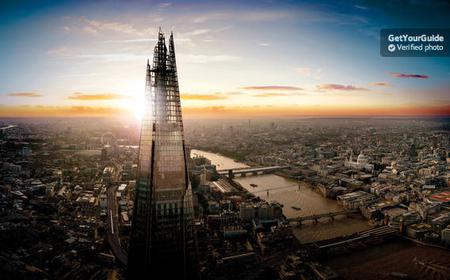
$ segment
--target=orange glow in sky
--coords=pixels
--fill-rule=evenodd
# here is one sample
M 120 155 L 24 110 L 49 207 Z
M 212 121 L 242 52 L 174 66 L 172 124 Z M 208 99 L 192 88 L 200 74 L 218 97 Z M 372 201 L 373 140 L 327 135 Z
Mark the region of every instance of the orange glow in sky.
M 129 115 L 139 119 L 145 109 L 143 101 L 147 58 L 151 61 L 159 25 L 166 34 L 173 30 L 183 111 L 186 117 L 266 117 L 390 115 L 394 116 L 417 115 L 450 115 L 449 57 L 389 58 L 379 56 L 379 26 L 390 26 L 395 23 L 376 5 L 362 9 L 350 3 L 330 1 L 330 9 L 311 1 L 289 3 L 257 1 L 245 4 L 234 1 L 208 5 L 187 1 L 164 3 L 156 1 L 75 1 L 70 6 L 55 2 L 50 9 L 40 9 L 31 5 L 27 11 L 19 2 L 8 8 L 19 13 L 7 13 L 1 18 L 0 73 L 0 117 L 104 116 Z M 429 6 L 420 7 L 429 17 L 425 19 L 398 17 L 403 28 L 433 22 L 435 27 L 447 27 L 448 19 L 434 15 L 445 11 Z M 402 5 L 401 9 L 391 11 L 407 14 L 407 10 L 419 8 L 415 6 Z

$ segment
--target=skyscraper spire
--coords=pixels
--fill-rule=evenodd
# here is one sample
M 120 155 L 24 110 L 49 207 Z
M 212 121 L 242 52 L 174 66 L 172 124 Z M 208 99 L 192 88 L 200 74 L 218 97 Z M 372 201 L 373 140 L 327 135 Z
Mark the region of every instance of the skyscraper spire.
M 173 35 L 170 36 L 168 51 L 165 42 L 164 34 L 160 30 L 158 34 L 158 40 L 154 50 L 153 63 L 152 67 L 147 63 L 146 91 L 145 95 L 146 103 L 145 114 L 142 120 L 138 168 L 139 172 L 135 192 L 134 208 L 128 265 L 128 275 L 130 279 L 137 279 L 149 275 L 164 275 L 169 279 L 187 279 L 187 268 L 188 246 L 191 242 L 191 217 L 192 212 L 191 193 L 186 163 L 187 159 L 184 141 L 179 90 L 178 85 Z

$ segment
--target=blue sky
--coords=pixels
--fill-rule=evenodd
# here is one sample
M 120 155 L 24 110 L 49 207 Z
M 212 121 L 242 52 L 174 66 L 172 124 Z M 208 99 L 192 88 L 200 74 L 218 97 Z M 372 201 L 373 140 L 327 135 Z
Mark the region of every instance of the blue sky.
M 316 111 L 328 115 L 348 113 L 363 114 L 395 114 L 396 110 L 418 114 L 422 111 L 448 114 L 450 101 L 450 58 L 384 58 L 379 56 L 379 32 L 380 28 L 421 27 L 449 28 L 450 5 L 445 1 L 395 1 L 272 1 L 173 1 L 169 2 L 147 1 L 8 1 L 2 4 L 0 15 L 0 54 L 2 63 L 0 67 L 0 115 L 26 114 L 25 107 L 34 112 L 71 111 L 73 107 L 83 107 L 86 112 L 101 107 L 102 111 L 139 106 L 143 91 L 146 59 L 151 57 L 159 25 L 166 32 L 174 30 L 183 106 L 190 112 L 268 114 L 306 115 Z M 420 75 L 424 78 L 412 78 L 411 74 Z

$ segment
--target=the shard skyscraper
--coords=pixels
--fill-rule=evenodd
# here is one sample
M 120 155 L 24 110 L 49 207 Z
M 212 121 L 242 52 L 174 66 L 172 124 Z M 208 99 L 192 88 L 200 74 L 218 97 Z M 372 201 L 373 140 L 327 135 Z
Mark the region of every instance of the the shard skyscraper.
M 174 47 L 173 34 L 171 34 L 167 50 L 164 34 L 159 30 L 157 43 L 154 49 L 153 64 L 147 63 L 145 101 L 145 114 L 142 121 L 139 152 L 138 177 L 135 192 L 134 208 L 128 262 L 128 279 L 149 279 L 158 275 L 165 276 L 169 279 L 186 279 L 190 274 L 188 261 L 192 244 L 192 229 L 191 225 L 192 205 L 192 195 L 187 172 L 187 158 L 183 133 L 183 126 Z

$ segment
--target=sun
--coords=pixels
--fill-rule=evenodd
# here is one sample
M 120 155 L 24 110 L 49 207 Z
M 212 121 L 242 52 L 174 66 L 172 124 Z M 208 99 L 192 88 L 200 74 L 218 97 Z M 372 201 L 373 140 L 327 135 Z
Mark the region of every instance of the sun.
M 121 102 L 120 106 L 122 107 L 130 113 L 131 114 L 129 115 L 134 117 L 136 121 L 141 122 L 143 118 L 145 110 L 145 100 L 143 95 L 134 95 Z
M 134 101 L 133 99 L 133 112 L 136 119 L 136 120 L 141 121 L 142 121 L 144 115 L 145 109 L 145 101 L 143 96 L 139 96 L 137 99 L 136 97 Z

